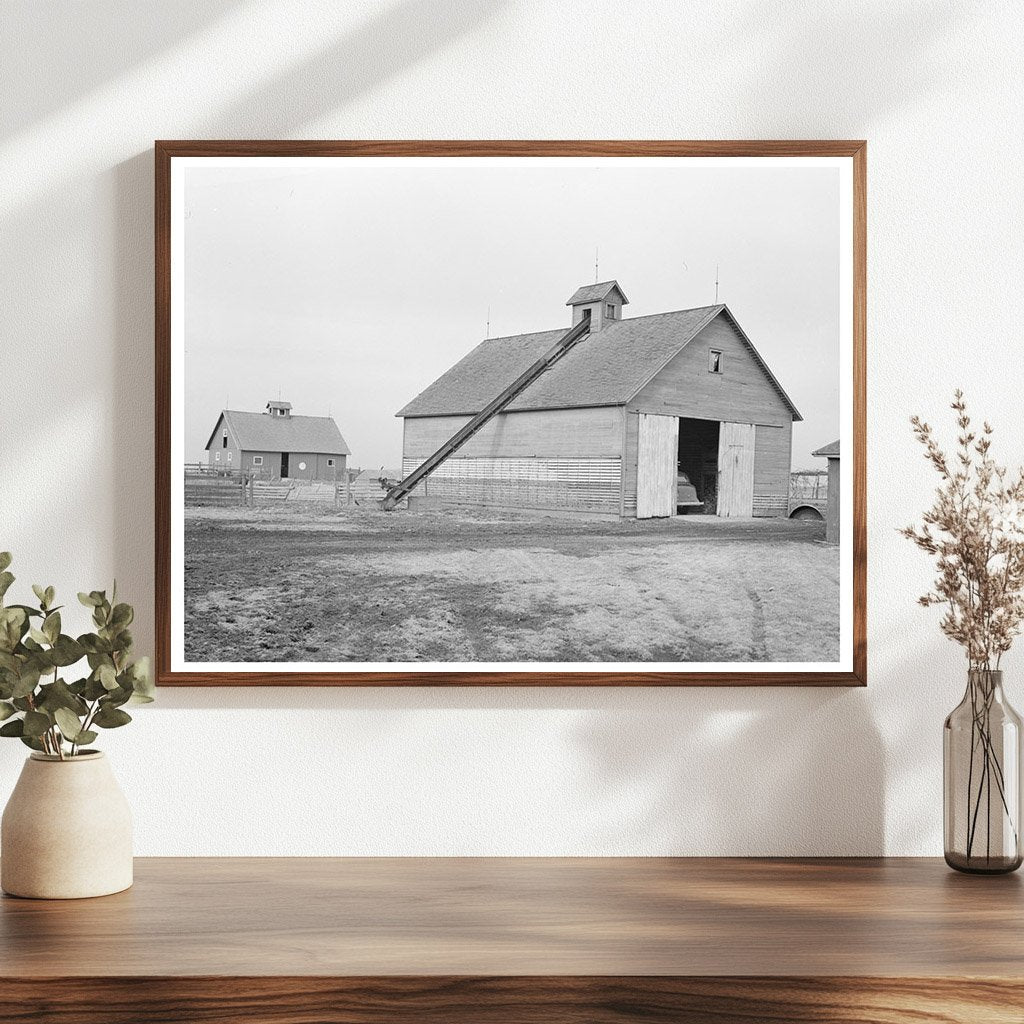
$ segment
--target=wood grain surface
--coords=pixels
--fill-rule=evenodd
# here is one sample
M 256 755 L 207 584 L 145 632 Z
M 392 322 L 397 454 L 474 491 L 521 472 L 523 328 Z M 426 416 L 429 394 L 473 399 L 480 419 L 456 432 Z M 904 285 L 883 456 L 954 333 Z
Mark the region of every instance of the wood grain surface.
M 370 686 L 662 686 L 707 685 L 866 686 L 866 536 L 866 143 L 861 140 L 285 140 L 164 140 L 155 142 L 155 482 L 156 676 L 160 686 Z M 702 157 L 851 157 L 853 167 L 853 666 L 852 671 L 803 673 L 782 671 L 688 672 L 464 672 L 195 672 L 172 672 L 170 661 L 171 612 L 170 589 L 170 492 L 171 328 L 170 317 L 171 221 L 171 162 L 174 157 L 404 156 L 487 157 L 531 156 Z
M 133 890 L 94 900 L 51 902 L 4 898 L 0 903 L 0 1019 L 7 1021 L 145 1022 L 183 1020 L 289 1024 L 335 1021 L 503 1022 L 744 1021 L 885 1022 L 1024 1022 L 1024 891 L 1019 875 L 984 877 L 955 874 L 933 859 L 310 859 L 140 859 Z

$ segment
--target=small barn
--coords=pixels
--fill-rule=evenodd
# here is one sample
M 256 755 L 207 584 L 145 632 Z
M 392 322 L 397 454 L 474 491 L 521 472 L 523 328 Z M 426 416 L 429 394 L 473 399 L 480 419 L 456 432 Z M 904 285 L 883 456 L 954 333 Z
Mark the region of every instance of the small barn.
M 209 468 L 223 471 L 240 471 L 265 480 L 280 479 L 319 481 L 344 481 L 349 448 L 333 418 L 293 414 L 290 402 L 269 401 L 263 413 L 224 410 L 220 413 L 206 446 Z
M 837 440 L 812 452 L 813 456 L 822 457 L 827 460 L 828 474 L 827 502 L 825 518 L 826 524 L 826 541 L 831 544 L 838 544 L 840 535 L 840 441 Z
M 679 493 L 685 482 L 689 500 L 695 488 L 700 509 L 720 516 L 786 516 L 793 424 L 801 415 L 726 305 L 721 304 L 633 318 L 622 317 L 628 299 L 616 280 L 581 287 L 569 298 L 570 326 L 586 321 L 590 330 L 414 488 L 410 504 L 459 503 L 500 507 L 583 511 L 638 518 L 674 516 L 680 510 Z M 408 475 L 563 338 L 569 327 L 484 341 L 397 413 L 403 420 L 403 475 Z

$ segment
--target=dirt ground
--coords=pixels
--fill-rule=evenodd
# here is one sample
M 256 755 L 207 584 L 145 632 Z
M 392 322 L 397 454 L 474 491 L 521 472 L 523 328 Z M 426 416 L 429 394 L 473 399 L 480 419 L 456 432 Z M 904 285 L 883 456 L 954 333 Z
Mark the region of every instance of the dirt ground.
M 839 563 L 837 549 L 823 544 L 824 524 L 778 520 L 739 521 L 693 516 L 640 522 L 530 516 L 472 511 L 385 512 L 360 509 L 313 511 L 279 507 L 268 509 L 188 509 L 186 513 L 185 616 L 186 658 L 191 661 L 426 662 L 717 662 L 830 661 L 839 657 Z

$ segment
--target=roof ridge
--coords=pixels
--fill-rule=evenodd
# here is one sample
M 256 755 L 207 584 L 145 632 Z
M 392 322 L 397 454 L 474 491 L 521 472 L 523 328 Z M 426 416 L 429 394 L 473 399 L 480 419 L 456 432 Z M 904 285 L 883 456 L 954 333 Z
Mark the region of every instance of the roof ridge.
M 721 309 L 727 308 L 723 302 L 704 306 L 692 307 L 627 317 L 606 323 L 603 329 L 613 328 L 620 325 L 661 316 L 666 316 L 708 310 L 716 308 Z M 519 334 L 498 336 L 482 339 L 477 345 L 490 341 L 497 341 L 539 336 L 543 334 L 564 333 L 570 329 L 570 327 L 524 332 Z

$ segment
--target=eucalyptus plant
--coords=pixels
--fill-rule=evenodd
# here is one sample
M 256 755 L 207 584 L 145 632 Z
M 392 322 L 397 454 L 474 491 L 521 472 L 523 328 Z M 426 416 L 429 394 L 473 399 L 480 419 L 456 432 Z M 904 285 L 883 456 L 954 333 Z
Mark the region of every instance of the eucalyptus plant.
M 95 631 L 74 637 L 62 632 L 61 610 L 53 586 L 32 586 L 38 605 L 3 603 L 15 577 L 8 571 L 12 558 L 9 552 L 0 552 L 0 722 L 0 737 L 17 737 L 31 749 L 64 759 L 75 755 L 98 737 L 98 730 L 122 727 L 132 720 L 125 705 L 147 703 L 154 699 L 148 657 L 132 661 L 132 636 L 129 628 L 135 615 L 131 604 L 117 602 L 116 581 L 109 598 L 104 590 L 78 594 L 78 600 L 91 611 Z M 88 675 L 69 683 L 65 677 L 83 660 L 88 664 Z

